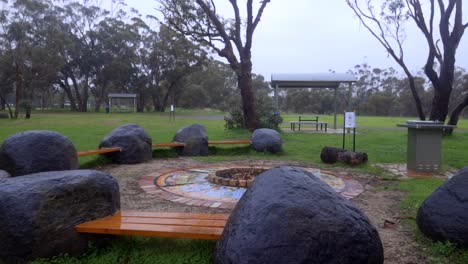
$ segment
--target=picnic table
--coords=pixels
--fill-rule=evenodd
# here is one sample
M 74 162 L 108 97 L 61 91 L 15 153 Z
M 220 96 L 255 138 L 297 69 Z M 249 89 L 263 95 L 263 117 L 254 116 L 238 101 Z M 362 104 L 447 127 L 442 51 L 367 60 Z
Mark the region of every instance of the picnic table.
M 301 129 L 301 125 L 315 125 L 316 131 L 318 131 L 320 126 L 320 130 L 323 131 L 324 129 L 326 133 L 327 130 L 328 124 L 327 122 L 320 122 L 318 116 L 315 116 L 315 118 L 306 119 L 301 116 L 299 116 L 299 120 L 297 121 L 291 121 L 290 124 L 291 130 L 294 131 L 296 130 L 296 126 L 298 127 L 298 131 L 302 130 Z

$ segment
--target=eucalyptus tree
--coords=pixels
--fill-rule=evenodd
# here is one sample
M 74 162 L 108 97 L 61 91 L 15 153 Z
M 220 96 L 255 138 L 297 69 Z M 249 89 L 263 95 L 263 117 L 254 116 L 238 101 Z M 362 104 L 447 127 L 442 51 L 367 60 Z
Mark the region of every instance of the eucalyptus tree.
M 11 67 L 11 71 L 4 72 L 3 74 L 10 73 L 10 77 L 4 76 L 7 86 L 13 86 L 15 93 L 15 111 L 13 117 L 18 118 L 20 108 L 24 108 L 27 119 L 31 116 L 32 102 L 35 97 L 35 93 L 43 94 L 49 90 L 55 78 L 59 62 L 56 51 L 56 44 L 51 37 L 55 34 L 56 30 L 55 25 L 57 20 L 52 8 L 52 2 L 48 1 L 30 0 L 18 0 L 16 1 L 4 1 L 5 5 L 1 12 L 0 25 L 1 23 L 1 31 L 2 63 L 4 67 Z
M 410 87 L 420 119 L 424 120 L 425 116 L 421 104 L 414 82 L 414 77 L 405 63 L 403 46 L 406 35 L 404 24 L 408 20 L 413 21 L 426 41 L 428 50 L 424 68 L 424 72 L 431 82 L 434 90 L 429 120 L 445 121 L 449 112 L 450 97 L 453 87 L 456 53 L 465 31 L 468 26 L 468 22 L 463 22 L 463 4 L 462 0 L 437 1 L 433 0 L 423 2 L 418 0 L 388 0 L 380 1 L 381 6 L 379 12 L 375 7 L 376 0 L 367 0 L 363 2 L 356 0 L 346 0 L 361 22 L 381 44 L 392 58 L 400 65 L 407 75 L 410 82 Z M 459 114 L 468 104 L 468 94 L 452 111 L 448 124 L 455 125 L 458 121 Z M 422 5 L 427 4 L 427 8 Z
M 68 2 L 63 6 L 56 6 L 61 15 L 61 21 L 62 33 L 56 36 L 62 41 L 62 45 L 59 51 L 62 62 L 62 67 L 59 72 L 57 83 L 65 92 L 70 102 L 71 108 L 74 111 L 86 112 L 87 108 L 90 90 L 96 74 L 96 68 L 100 63 L 97 32 L 97 28 L 99 24 L 105 17 L 109 15 L 109 11 L 103 9 L 89 1 L 84 0 L 83 3 L 77 2 Z
M 97 112 L 105 100 L 108 90 L 118 92 L 132 92 L 133 81 L 133 77 L 139 69 L 137 67 L 137 62 L 138 58 L 136 52 L 139 47 L 140 49 L 141 37 L 137 29 L 133 24 L 129 24 L 119 17 L 108 17 L 101 21 L 98 26 L 96 33 L 97 42 L 96 44 L 97 48 L 96 55 L 99 59 L 94 65 L 95 79 L 91 87 L 91 91 L 95 99 L 95 109 Z
M 207 58 L 204 50 L 189 40 L 183 35 L 175 31 L 163 24 L 161 24 L 158 32 L 150 30 L 144 39 L 145 45 L 140 49 L 142 69 L 151 95 L 154 111 L 164 111 L 170 101 L 175 100 L 175 94 L 185 78 L 193 72 L 205 62 Z
M 226 59 L 236 74 L 239 88 L 241 92 L 243 113 L 246 127 L 252 131 L 260 126 L 252 84 L 252 46 L 254 33 L 261 19 L 265 9 L 270 0 L 262 0 L 258 6 L 257 12 L 254 14 L 254 1 L 250 0 L 245 1 L 246 17 L 244 21 L 241 16 L 241 9 L 238 4 L 237 0 L 229 0 L 234 15 L 234 19 L 227 19 L 218 13 L 214 1 L 198 0 L 158 0 L 161 6 L 161 11 L 167 23 L 179 32 L 191 37 L 191 39 L 212 49 L 220 56 Z

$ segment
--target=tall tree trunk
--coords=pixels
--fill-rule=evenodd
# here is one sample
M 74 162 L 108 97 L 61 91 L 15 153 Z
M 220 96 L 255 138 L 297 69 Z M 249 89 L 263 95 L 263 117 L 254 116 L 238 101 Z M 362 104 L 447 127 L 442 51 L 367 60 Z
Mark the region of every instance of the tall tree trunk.
M 70 102 L 71 111 L 77 112 L 77 106 L 71 90 L 71 89 L 68 84 L 67 84 L 61 80 L 59 80 L 58 83 L 60 87 L 64 90 Z
M 16 88 L 15 95 L 15 105 L 14 118 L 17 119 L 19 114 L 20 104 L 21 101 L 23 96 L 23 85 L 20 68 L 18 64 L 16 62 L 15 65 L 15 84 Z
M 103 100 L 102 99 L 101 97 L 97 97 L 95 103 L 95 112 L 99 112 L 100 110 L 101 105 Z
M 420 120 L 425 120 L 426 118 L 426 117 L 423 110 L 421 101 L 418 93 L 417 92 L 414 78 L 412 74 L 408 71 L 407 75 L 409 82 L 410 89 L 414 100 L 416 109 Z
M 447 92 L 446 89 L 434 89 L 434 96 L 432 102 L 431 112 L 430 116 L 430 120 L 437 121 L 445 122 L 446 118 L 448 114 L 448 110 L 450 97 L 450 92 Z
M 452 125 L 456 126 L 459 120 L 459 117 L 462 112 L 464 109 L 464 108 L 468 106 L 468 95 L 466 95 L 463 101 L 456 106 L 452 112 L 451 111 L 450 118 L 448 124 L 448 125 Z M 450 133 L 453 131 L 449 131 Z
M 14 115 L 13 116 L 13 112 L 10 106 L 5 97 L 1 94 L 0 95 L 1 100 L 5 102 L 6 103 L 6 107 L 8 108 L 10 118 L 12 119 Z
M 0 99 L 0 110 L 4 111 L 6 108 L 6 101 L 3 97 L 3 95 Z
M 144 110 L 146 102 L 145 98 L 147 97 L 143 96 L 143 93 L 140 92 L 138 97 L 137 104 L 137 112 L 144 112 Z
M 259 128 L 260 124 L 256 109 L 256 103 L 254 94 L 253 90 L 252 77 L 251 70 L 252 72 L 252 64 L 249 58 L 245 58 L 241 66 L 237 76 L 238 80 L 238 85 L 240 89 L 241 93 L 242 102 L 245 125 L 245 127 L 251 131 L 253 131 L 258 128 Z
M 70 77 L 72 81 L 72 83 L 74 90 L 75 96 L 77 103 L 78 109 L 76 110 L 81 111 L 83 108 L 83 104 L 79 87 L 80 86 L 72 74 Z
M 89 97 L 89 78 L 87 75 L 85 78 L 85 83 L 83 89 L 82 105 L 81 106 L 80 112 L 87 112 L 88 101 Z

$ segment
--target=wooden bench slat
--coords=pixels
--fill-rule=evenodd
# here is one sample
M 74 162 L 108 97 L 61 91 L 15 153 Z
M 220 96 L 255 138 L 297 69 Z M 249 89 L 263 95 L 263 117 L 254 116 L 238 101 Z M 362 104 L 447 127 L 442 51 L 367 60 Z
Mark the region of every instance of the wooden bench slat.
M 86 226 L 91 227 L 99 225 L 114 224 L 114 223 L 129 224 L 148 224 L 163 225 L 186 226 L 212 227 L 219 227 L 223 228 L 226 224 L 226 220 L 219 220 L 181 219 L 159 218 L 150 218 L 128 217 L 109 217 L 95 220 L 83 223 L 81 226 Z
M 78 157 L 87 156 L 89 155 L 102 154 L 114 152 L 120 152 L 121 150 L 121 148 L 102 148 L 100 149 L 90 150 L 82 151 L 78 151 L 77 154 Z
M 152 144 L 153 147 L 184 147 L 185 145 L 185 143 L 175 142 L 171 142 L 167 143 L 160 143 Z
M 226 220 L 229 218 L 229 214 L 215 214 L 193 213 L 178 213 L 156 212 L 149 212 L 127 211 L 123 211 L 115 215 L 117 215 L 129 217 L 133 216 L 136 217 L 140 217 L 161 218 L 184 219 L 197 219 L 218 220 Z
M 252 141 L 250 140 L 227 140 L 225 141 L 210 141 L 207 143 L 211 145 L 216 144 L 221 144 L 219 145 L 226 144 L 252 144 Z
M 212 240 L 219 239 L 223 231 L 223 228 L 215 227 L 202 227 L 182 226 L 160 225 L 145 224 L 109 223 L 102 225 L 96 225 L 95 227 L 91 227 L 84 225 L 79 225 L 75 227 L 76 231 L 82 233 L 104 234 L 123 235 L 155 236 L 162 237 L 187 238 L 196 239 L 208 239 Z

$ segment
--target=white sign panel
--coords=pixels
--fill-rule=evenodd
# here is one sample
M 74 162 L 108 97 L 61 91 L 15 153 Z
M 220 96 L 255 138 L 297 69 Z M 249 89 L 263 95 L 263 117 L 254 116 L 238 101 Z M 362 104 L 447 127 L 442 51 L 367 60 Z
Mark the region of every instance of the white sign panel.
M 171 112 L 174 112 L 174 105 L 171 104 L 170 109 Z
M 356 128 L 356 117 L 355 112 L 345 112 L 345 128 Z

